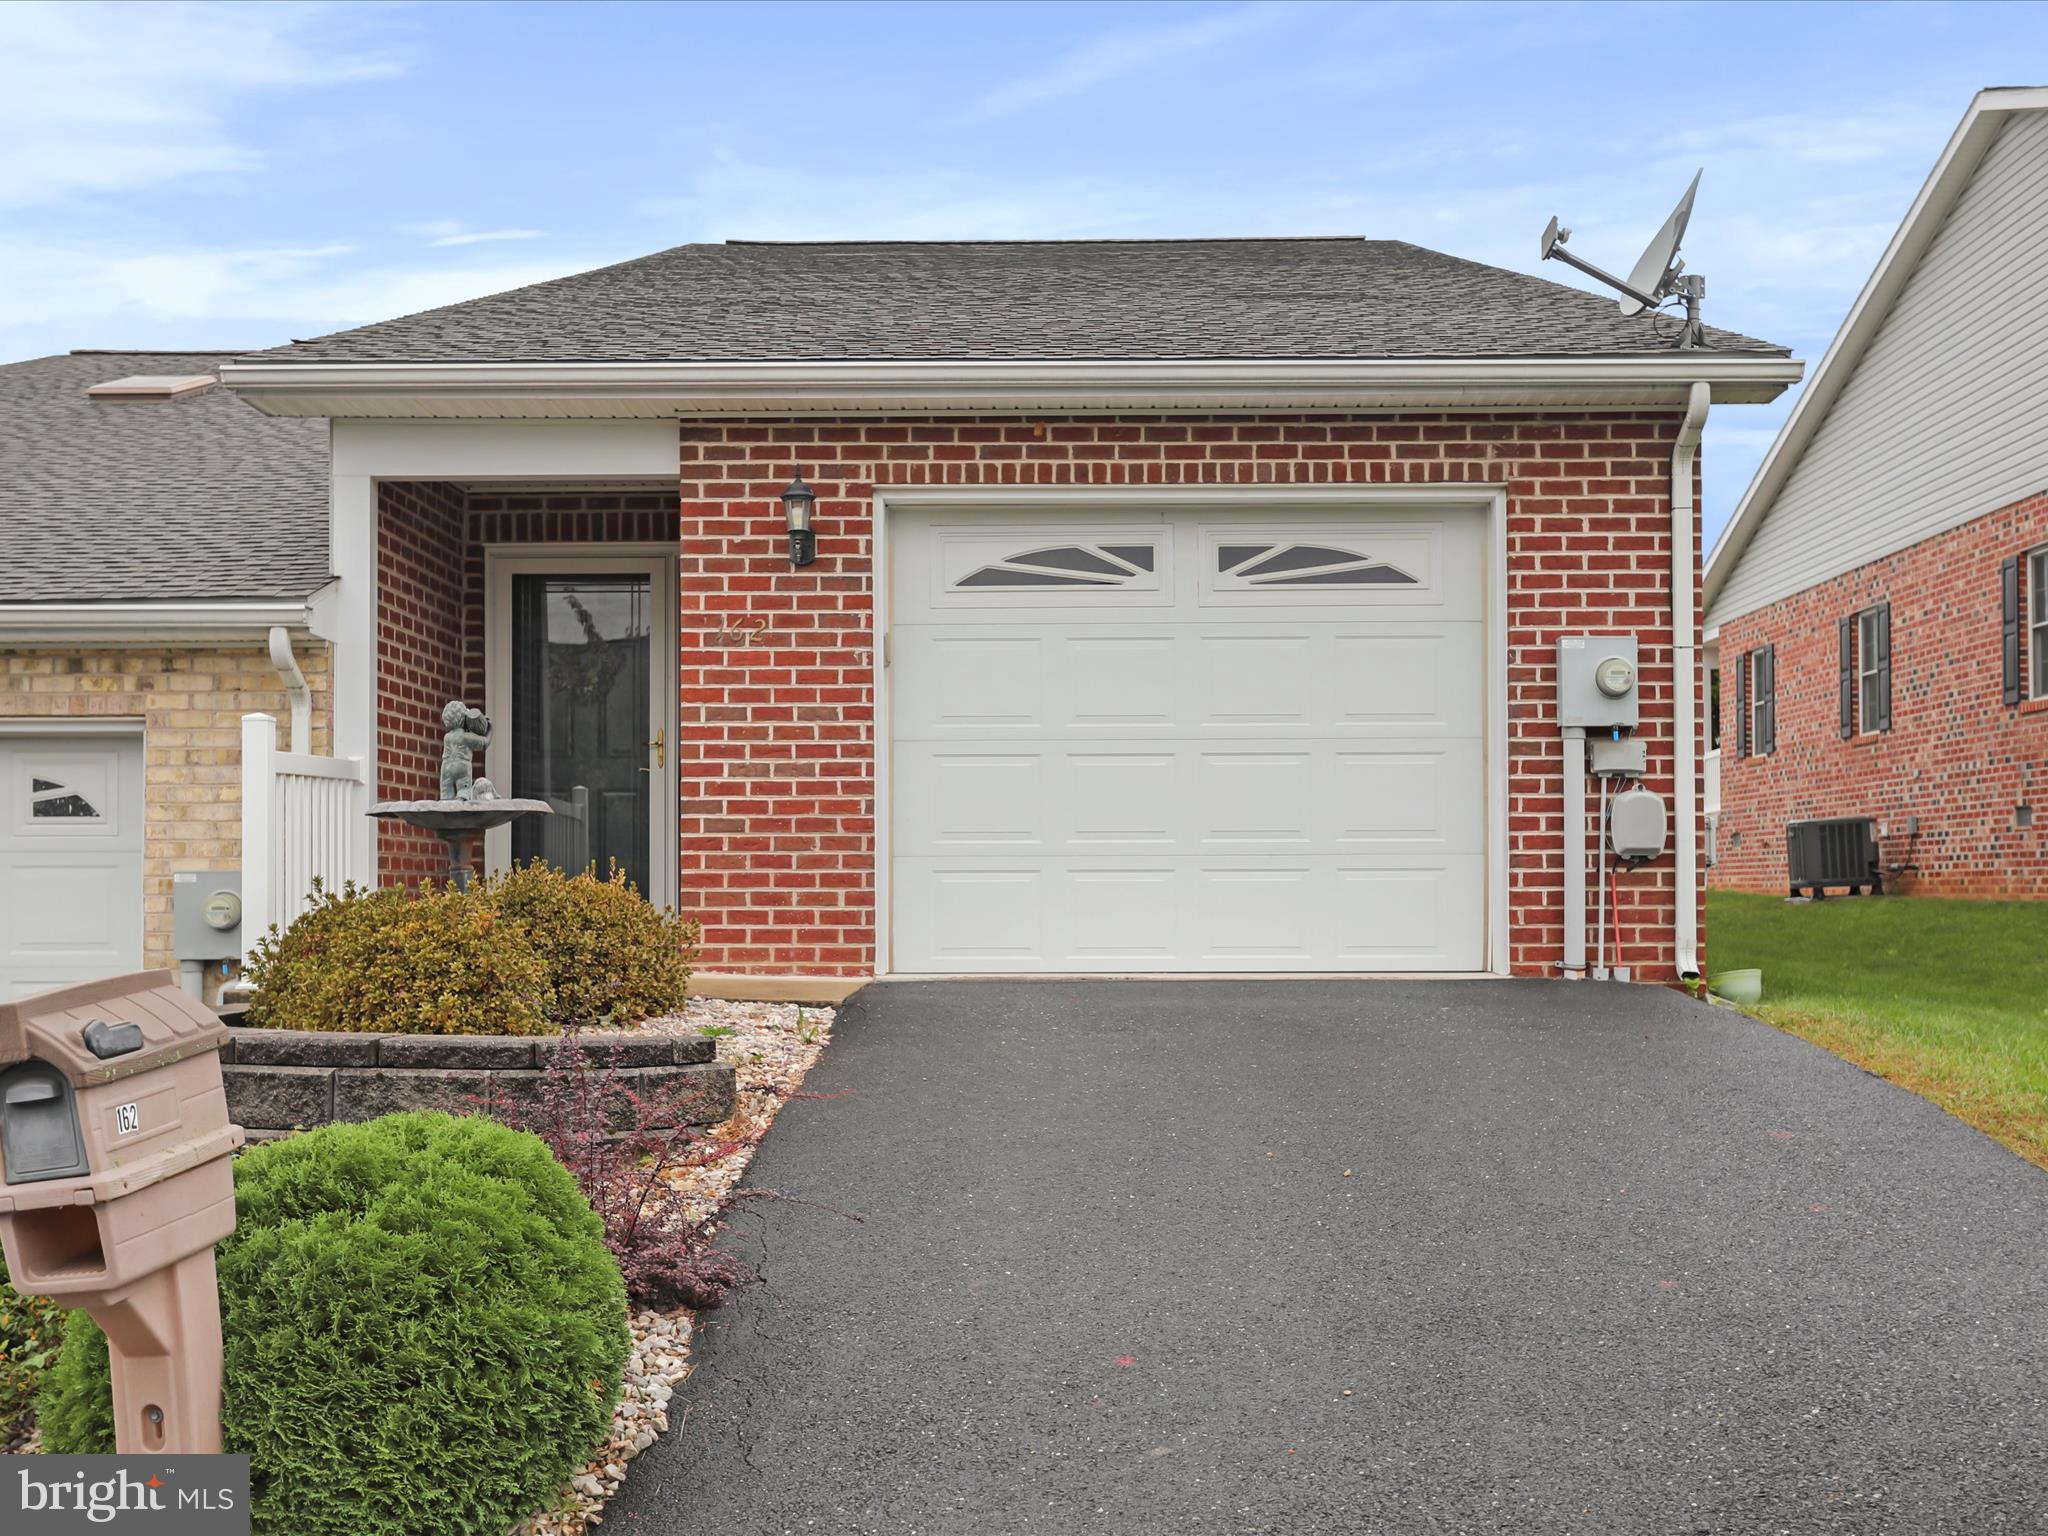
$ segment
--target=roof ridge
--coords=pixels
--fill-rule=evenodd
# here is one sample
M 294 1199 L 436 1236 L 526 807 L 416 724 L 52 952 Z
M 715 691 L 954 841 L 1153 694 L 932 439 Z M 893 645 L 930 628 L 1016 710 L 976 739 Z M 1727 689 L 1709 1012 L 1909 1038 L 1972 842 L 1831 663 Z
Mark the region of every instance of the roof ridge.
M 240 356 L 252 349 L 245 348 L 156 347 L 137 348 L 72 348 L 65 355 L 72 356 Z
M 1056 239 L 1050 238 L 1000 238 L 795 240 L 730 238 L 718 243 L 728 246 L 823 247 L 884 246 L 918 248 L 941 246 L 1058 246 L 1348 243 L 1372 243 L 1372 237 L 1357 235 L 1266 235 L 1173 237 L 1115 236 Z

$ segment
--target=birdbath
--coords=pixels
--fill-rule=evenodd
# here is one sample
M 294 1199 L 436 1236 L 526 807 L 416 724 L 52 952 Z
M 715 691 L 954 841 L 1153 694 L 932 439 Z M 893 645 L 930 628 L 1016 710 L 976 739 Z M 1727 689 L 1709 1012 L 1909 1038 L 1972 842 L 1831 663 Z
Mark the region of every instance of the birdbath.
M 441 799 L 378 802 L 367 812 L 373 818 L 398 821 L 440 836 L 448 851 L 448 879 L 456 888 L 468 890 L 471 878 L 467 844 L 472 835 L 507 824 L 525 814 L 552 815 L 552 807 L 543 800 L 499 797 L 488 779 L 472 779 L 473 754 L 491 745 L 492 727 L 488 717 L 453 700 L 443 710 L 444 736 L 440 779 Z

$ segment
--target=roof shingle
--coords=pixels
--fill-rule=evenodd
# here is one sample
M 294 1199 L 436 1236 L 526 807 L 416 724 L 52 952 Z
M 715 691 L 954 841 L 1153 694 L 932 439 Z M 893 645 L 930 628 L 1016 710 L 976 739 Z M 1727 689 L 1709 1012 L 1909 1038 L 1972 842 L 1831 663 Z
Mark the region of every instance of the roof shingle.
M 324 420 L 266 417 L 218 387 L 175 400 L 92 400 L 87 387 L 131 375 L 213 375 L 226 353 L 86 352 L 0 365 L 0 602 L 302 598 L 328 582 L 328 431 Z
M 1259 360 L 1642 356 L 1675 348 L 1677 322 L 1623 317 L 1612 298 L 1395 241 L 1336 238 L 1142 241 L 757 243 L 685 245 L 616 265 L 294 344 L 262 355 L 269 362 L 733 362 L 858 360 Z M 1781 355 L 1785 348 L 1712 328 L 1709 343 L 1721 352 Z

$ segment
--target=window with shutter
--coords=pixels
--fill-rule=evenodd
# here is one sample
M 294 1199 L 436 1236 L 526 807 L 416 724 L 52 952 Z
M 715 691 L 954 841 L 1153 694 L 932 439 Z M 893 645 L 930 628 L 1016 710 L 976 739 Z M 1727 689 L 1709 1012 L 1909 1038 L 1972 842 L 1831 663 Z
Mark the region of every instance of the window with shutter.
M 1855 621 L 1849 617 L 1838 620 L 1838 662 L 1839 734 L 1845 741 L 1853 736 L 1855 729 L 1855 687 L 1854 642 Z
M 2020 559 L 2016 556 L 2003 560 L 2000 570 L 2000 587 L 2002 626 L 2002 668 L 2003 700 L 2008 706 L 2017 705 L 2021 698 L 2021 621 L 2019 579 Z
M 1889 727 L 1889 613 L 1887 604 L 1861 611 L 1856 617 L 1856 650 L 1855 663 L 1858 715 L 1863 732 L 1876 732 Z
M 1759 733 L 1759 752 L 1766 755 L 1775 751 L 1775 651 L 1773 645 L 1766 645 L 1762 652 L 1762 728 Z
M 1877 711 L 1875 729 L 1888 732 L 1892 723 L 1892 651 L 1889 603 L 1884 603 L 1877 610 Z
M 2048 698 L 2048 546 L 2031 552 L 2028 556 L 2026 582 L 2029 611 L 2029 634 L 2027 666 L 2030 695 L 2035 698 Z
M 1750 678 L 1754 660 L 1754 652 L 1741 656 L 1736 669 L 1736 728 L 1738 757 L 1746 758 L 1752 754 L 1752 722 L 1750 712 L 1751 687 Z

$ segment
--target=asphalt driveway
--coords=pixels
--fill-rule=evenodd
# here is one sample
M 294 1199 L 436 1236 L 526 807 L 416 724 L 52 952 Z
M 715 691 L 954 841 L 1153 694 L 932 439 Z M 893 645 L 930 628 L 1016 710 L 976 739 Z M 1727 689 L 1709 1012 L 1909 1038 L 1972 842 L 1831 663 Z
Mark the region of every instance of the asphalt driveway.
M 767 1533 L 2041 1532 L 2048 1516 L 2048 1176 L 1924 1102 L 1765 1026 L 1651 988 L 1531 982 L 998 983 L 876 985 L 850 1003 L 811 1087 L 849 1097 L 788 1105 L 758 1157 L 752 1181 L 865 1215 L 861 1225 L 801 1204 L 769 1205 L 753 1223 L 768 1283 L 706 1323 L 676 1429 L 636 1463 L 606 1529 L 695 1536 Z

